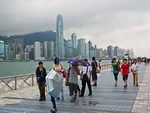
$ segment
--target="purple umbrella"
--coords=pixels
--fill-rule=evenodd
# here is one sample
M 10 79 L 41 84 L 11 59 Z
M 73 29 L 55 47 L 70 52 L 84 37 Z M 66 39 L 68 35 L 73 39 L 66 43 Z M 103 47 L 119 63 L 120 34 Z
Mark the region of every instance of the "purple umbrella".
M 77 64 L 83 66 L 90 66 L 90 63 L 87 62 L 83 60 L 77 59 L 73 59 L 75 60 L 71 60 L 67 62 L 72 65 Z

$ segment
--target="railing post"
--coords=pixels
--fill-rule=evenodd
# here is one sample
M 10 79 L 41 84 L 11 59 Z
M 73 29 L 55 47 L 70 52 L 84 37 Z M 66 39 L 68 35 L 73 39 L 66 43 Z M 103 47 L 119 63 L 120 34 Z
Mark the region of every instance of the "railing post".
M 17 77 L 15 75 L 15 90 L 17 90 Z
M 34 86 L 34 74 L 32 74 L 32 86 Z

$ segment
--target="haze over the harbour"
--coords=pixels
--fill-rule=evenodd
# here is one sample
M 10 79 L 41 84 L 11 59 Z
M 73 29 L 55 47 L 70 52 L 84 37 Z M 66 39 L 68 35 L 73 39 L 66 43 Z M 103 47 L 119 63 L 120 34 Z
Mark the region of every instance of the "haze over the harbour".
M 56 31 L 56 17 L 59 13 L 63 15 L 64 25 L 64 34 L 66 39 L 70 38 L 70 35 L 74 32 L 76 33 L 78 38 L 86 38 L 86 40 L 90 40 L 100 48 L 105 48 L 109 45 L 118 46 L 124 48 L 133 48 L 134 52 L 136 56 L 145 56 L 150 57 L 150 51 L 149 53 L 150 43 L 150 10 L 149 3 L 150 5 L 150 0 L 92 0 L 94 1 L 88 0 L 0 0 L 0 35 L 6 35 L 23 34 L 40 31 L 44 31 L 51 30 Z

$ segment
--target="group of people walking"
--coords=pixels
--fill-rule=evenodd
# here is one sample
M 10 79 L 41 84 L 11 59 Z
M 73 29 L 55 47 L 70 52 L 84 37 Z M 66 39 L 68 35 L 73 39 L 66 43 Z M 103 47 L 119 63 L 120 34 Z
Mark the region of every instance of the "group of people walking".
M 68 70 L 66 71 L 63 65 L 58 57 L 57 56 L 54 60 L 54 64 L 52 65 L 51 69 L 55 70 L 59 75 L 65 79 L 65 85 L 69 87 L 69 91 L 71 98 L 71 102 L 75 102 L 78 94 L 79 96 L 80 97 L 84 97 L 86 85 L 87 84 L 89 91 L 88 97 L 92 95 L 92 86 L 97 86 L 97 76 L 98 70 L 101 70 L 102 65 L 100 59 L 98 63 L 97 64 L 95 57 L 92 58 L 92 61 L 90 66 L 85 66 L 79 67 L 78 63 L 73 64 L 69 66 Z M 122 76 L 124 83 L 124 88 L 127 88 L 128 84 L 128 76 L 131 71 L 133 74 L 133 85 L 139 86 L 138 85 L 138 66 L 137 61 L 135 58 L 132 65 L 129 63 L 127 59 L 123 59 L 122 65 L 119 59 L 118 62 L 114 57 L 112 60 L 112 66 L 111 71 L 113 72 L 115 81 L 115 86 L 119 85 L 118 84 L 118 76 L 120 72 Z M 43 66 L 43 62 L 39 62 L 39 65 L 36 70 L 36 77 L 40 93 L 40 97 L 39 101 L 45 101 L 46 99 L 45 95 L 46 79 L 45 79 L 47 75 L 46 70 Z M 60 95 L 60 98 L 55 98 L 51 95 L 50 94 L 52 105 L 53 103 L 53 109 L 50 111 L 53 113 L 57 112 L 56 102 L 55 101 L 56 99 L 59 100 L 63 101 L 64 100 L 63 87 L 63 83 L 64 82 L 60 83 L 62 87 Z M 81 81 L 82 83 L 81 91 L 78 83 L 78 77 Z M 93 80 L 94 85 L 91 85 L 91 80 Z M 83 60 L 86 62 L 88 62 L 87 58 Z M 64 71 L 65 72 L 67 73 L 65 77 L 64 75 Z
M 51 69 L 55 70 L 57 73 L 65 79 L 65 85 L 69 87 L 69 92 L 71 97 L 71 102 L 75 102 L 76 99 L 78 94 L 79 94 L 79 97 L 84 97 L 86 85 L 87 84 L 89 91 L 88 97 L 92 95 L 92 86 L 98 86 L 97 85 L 97 72 L 98 68 L 101 68 L 101 61 L 97 64 L 95 57 L 92 58 L 91 66 L 83 66 L 79 68 L 79 65 L 77 63 L 70 65 L 68 71 L 65 70 L 63 65 L 58 57 L 57 56 L 54 60 L 54 64 L 52 65 Z M 39 101 L 45 101 L 46 99 L 45 95 L 46 79 L 45 80 L 46 74 L 46 70 L 43 66 L 43 62 L 39 62 L 39 65 L 36 70 L 36 76 L 39 89 L 40 93 L 40 97 Z M 51 101 L 53 105 L 53 109 L 50 111 L 53 113 L 57 112 L 56 102 L 54 101 L 56 100 L 51 94 Z M 60 98 L 57 98 L 58 100 L 61 99 L 62 101 L 64 100 L 63 89 L 63 83 L 64 82 L 60 83 L 62 85 L 62 89 L 60 94 Z M 81 91 L 78 83 L 78 78 L 80 79 L 82 83 L 82 86 Z M 64 78 L 64 72 L 67 72 L 66 76 Z M 93 80 L 94 84 L 92 85 L 91 84 L 91 80 Z M 85 62 L 88 62 L 88 59 L 84 59 Z
M 131 71 L 133 74 L 133 85 L 139 86 L 138 85 L 138 64 L 137 59 L 134 59 L 133 64 L 130 64 L 127 59 L 123 59 L 123 63 L 121 65 L 120 60 L 117 61 L 114 57 L 112 60 L 112 66 L 111 71 L 113 72 L 115 80 L 115 86 L 117 86 L 118 82 L 118 76 L 119 72 L 120 72 L 123 78 L 124 84 L 124 88 L 127 88 L 128 84 L 127 86 L 128 81 L 127 83 L 128 79 L 128 76 Z

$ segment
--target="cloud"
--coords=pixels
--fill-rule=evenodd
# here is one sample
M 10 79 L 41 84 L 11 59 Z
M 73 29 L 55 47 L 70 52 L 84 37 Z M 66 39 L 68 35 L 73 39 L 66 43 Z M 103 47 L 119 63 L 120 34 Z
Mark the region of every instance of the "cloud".
M 149 35 L 150 37 L 150 6 L 149 8 L 150 1 L 148 0 L 100 0 L 68 0 L 0 0 L 0 34 L 6 35 L 15 34 L 22 34 L 40 31 L 52 30 L 56 31 L 56 17 L 59 13 L 63 15 L 64 25 L 64 30 L 65 38 L 68 39 L 73 32 L 77 33 L 78 38 L 85 37 L 87 41 L 90 40 L 99 47 L 106 48 L 107 45 L 113 45 L 113 46 L 117 45 L 123 48 L 133 48 L 137 56 L 149 56 L 150 58 L 150 53 L 145 49 L 150 47 L 148 43 L 150 40 Z

